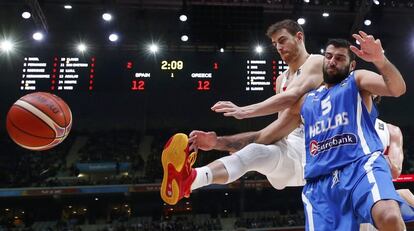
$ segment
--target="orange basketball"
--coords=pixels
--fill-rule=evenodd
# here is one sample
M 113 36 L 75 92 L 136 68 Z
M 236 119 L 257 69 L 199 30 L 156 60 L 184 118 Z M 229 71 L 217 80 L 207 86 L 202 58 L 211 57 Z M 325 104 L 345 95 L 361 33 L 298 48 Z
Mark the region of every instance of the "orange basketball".
M 55 95 L 43 92 L 35 92 L 22 97 L 13 104 L 8 113 L 6 125 L 8 133 L 13 141 L 24 148 L 32 150 L 44 150 L 52 148 L 62 142 L 67 136 L 71 128 L 72 122 L 72 114 L 69 107 L 62 99 Z

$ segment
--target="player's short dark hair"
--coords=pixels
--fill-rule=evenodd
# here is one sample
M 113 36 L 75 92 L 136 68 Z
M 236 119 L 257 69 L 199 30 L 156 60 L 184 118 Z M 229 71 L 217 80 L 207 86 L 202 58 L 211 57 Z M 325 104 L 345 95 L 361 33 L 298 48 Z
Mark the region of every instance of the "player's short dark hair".
M 304 31 L 303 29 L 296 21 L 288 19 L 286 19 L 275 23 L 268 27 L 266 34 L 270 39 L 276 32 L 277 32 L 283 29 L 286 29 L 291 35 L 295 36 L 298 32 L 302 32 L 304 35 Z
M 344 39 L 329 39 L 327 43 L 326 44 L 325 48 L 329 46 L 330 45 L 332 45 L 337 48 L 347 48 L 350 60 L 350 61 L 354 61 L 355 59 L 355 55 L 350 48 L 351 43 L 348 40 Z

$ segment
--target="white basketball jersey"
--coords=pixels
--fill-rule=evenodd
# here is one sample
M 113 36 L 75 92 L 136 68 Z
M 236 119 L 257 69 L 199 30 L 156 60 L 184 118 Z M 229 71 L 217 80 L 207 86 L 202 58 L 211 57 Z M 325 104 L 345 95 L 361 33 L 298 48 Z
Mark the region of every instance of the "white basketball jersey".
M 375 128 L 380 138 L 383 145 L 384 151 L 386 151 L 390 143 L 390 136 L 388 128 L 386 123 L 383 121 L 377 118 L 375 122 Z

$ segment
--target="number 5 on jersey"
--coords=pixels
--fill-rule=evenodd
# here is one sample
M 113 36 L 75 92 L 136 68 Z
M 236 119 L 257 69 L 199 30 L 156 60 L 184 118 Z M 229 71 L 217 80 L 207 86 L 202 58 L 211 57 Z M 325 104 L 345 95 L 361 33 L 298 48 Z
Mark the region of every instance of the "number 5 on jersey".
M 330 96 L 329 96 L 325 99 L 321 100 L 322 115 L 325 115 L 329 113 L 332 107 L 331 104 L 330 100 Z

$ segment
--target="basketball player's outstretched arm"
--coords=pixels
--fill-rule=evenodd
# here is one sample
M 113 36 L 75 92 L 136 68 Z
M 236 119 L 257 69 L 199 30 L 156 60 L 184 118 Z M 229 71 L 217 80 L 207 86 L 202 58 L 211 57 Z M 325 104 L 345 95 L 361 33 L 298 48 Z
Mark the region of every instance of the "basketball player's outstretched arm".
M 406 84 L 401 74 L 395 66 L 385 57 L 380 39 L 376 39 L 371 35 L 369 35 L 362 31 L 358 34 L 354 34 L 353 37 L 360 42 L 360 49 L 354 46 L 349 47 L 355 54 L 362 59 L 368 62 L 372 62 L 378 69 L 381 75 L 379 75 L 373 72 L 365 70 L 358 70 L 354 73 L 359 89 L 364 90 L 370 94 L 384 96 L 391 96 L 398 97 L 406 92 Z
M 310 61 L 304 66 L 299 77 L 294 79 L 289 85 L 286 91 L 273 96 L 261 102 L 243 107 L 240 107 L 229 101 L 218 101 L 211 109 L 216 112 L 221 113 L 225 116 L 232 116 L 238 119 L 250 118 L 255 117 L 268 115 L 276 113 L 288 108 L 297 102 L 303 95 L 319 86 L 323 80 L 322 74 L 323 56 L 319 55 L 314 55 Z
M 300 122 L 300 118 L 299 114 L 301 101 L 300 101 L 290 109 L 289 109 L 280 114 L 278 119 L 266 127 L 259 131 L 241 133 L 229 136 L 219 136 L 214 132 L 208 132 L 196 130 L 192 131 L 189 136 L 190 148 L 192 150 L 200 149 L 206 151 L 213 150 L 227 151 L 231 153 L 238 151 L 247 145 L 251 143 L 268 144 L 272 144 L 286 136 L 299 126 Z

